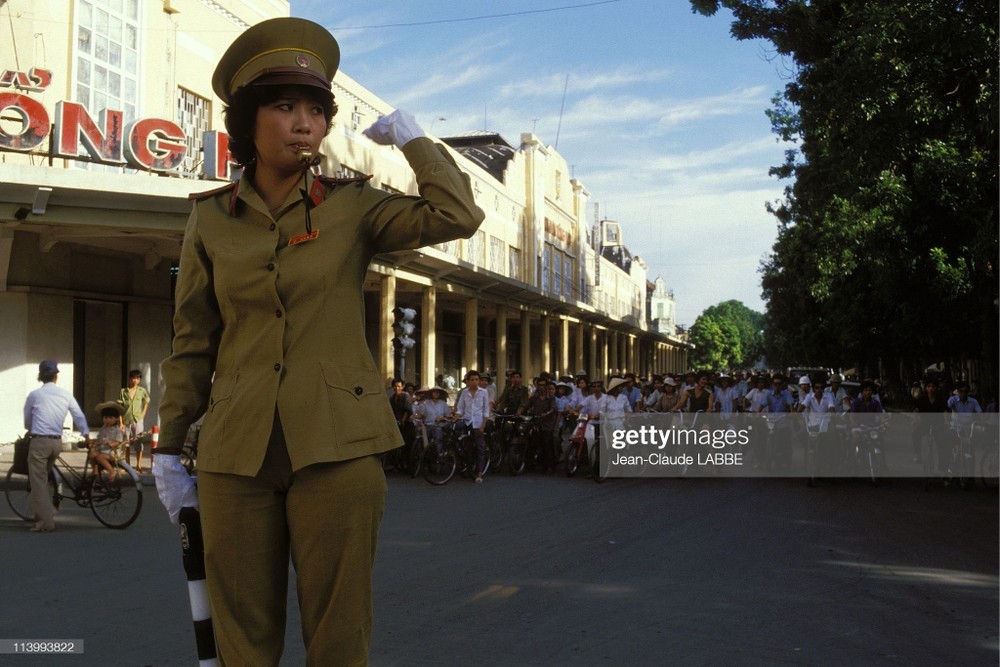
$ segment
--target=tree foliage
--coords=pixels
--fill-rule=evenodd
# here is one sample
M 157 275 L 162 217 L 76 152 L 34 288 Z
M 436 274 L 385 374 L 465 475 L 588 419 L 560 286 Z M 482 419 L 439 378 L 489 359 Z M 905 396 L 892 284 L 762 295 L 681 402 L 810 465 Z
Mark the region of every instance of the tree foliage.
M 749 367 L 755 364 L 761 355 L 763 315 L 748 308 L 741 301 L 729 300 L 708 308 L 697 318 L 690 330 L 690 340 L 696 347 L 692 354 L 691 360 L 694 367 L 704 369 L 723 369 Z
M 738 39 L 765 39 L 794 64 L 794 75 L 768 112 L 775 134 L 797 145 L 771 173 L 794 181 L 771 209 L 778 222 L 778 238 L 771 256 L 762 266 L 762 285 L 767 305 L 769 358 L 780 363 L 820 362 L 826 364 L 918 368 L 928 361 L 966 358 L 979 359 L 985 381 L 994 386 L 997 363 L 998 209 L 997 2 L 951 0 L 692 0 L 693 10 L 710 16 L 722 7 L 733 11 L 732 35 Z

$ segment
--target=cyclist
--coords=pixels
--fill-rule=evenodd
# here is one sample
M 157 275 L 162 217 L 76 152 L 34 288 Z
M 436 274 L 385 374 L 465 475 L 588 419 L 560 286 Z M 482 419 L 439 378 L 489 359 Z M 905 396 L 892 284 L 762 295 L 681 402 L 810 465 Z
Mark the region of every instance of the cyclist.
M 389 398 L 390 405 L 403 439 L 404 460 L 408 460 L 414 437 L 414 430 L 412 422 L 413 408 L 411 394 L 405 391 L 405 384 L 403 380 L 397 377 L 392 380 L 392 394 Z
M 677 381 L 673 378 L 668 376 L 663 381 L 660 395 L 652 408 L 653 412 L 671 412 L 681 397 L 676 390 Z
M 841 373 L 836 373 L 830 377 L 830 386 L 826 389 L 826 393 L 830 394 L 833 399 L 835 410 L 839 415 L 849 411 L 850 403 L 847 391 L 842 387 L 843 377 Z
M 736 407 L 737 411 L 742 412 L 744 409 L 744 397 L 750 389 L 750 385 L 745 377 L 743 372 L 739 370 L 733 371 L 733 385 L 736 392 Z
M 527 410 L 528 414 L 535 417 L 535 427 L 531 432 L 531 436 L 534 446 L 538 448 L 543 472 L 548 474 L 554 471 L 555 467 L 554 433 L 558 423 L 558 415 L 555 396 L 549 390 L 550 383 L 544 378 L 540 377 L 535 379 L 536 392 L 528 399 Z
M 879 399 L 875 394 L 875 383 L 871 380 L 866 380 L 861 383 L 860 394 L 851 402 L 850 413 L 884 413 L 884 410 Z
M 464 378 L 468 388 L 462 395 L 455 407 L 454 417 L 469 421 L 472 427 L 472 436 L 477 452 L 477 466 L 475 482 L 482 483 L 485 464 L 485 447 L 484 431 L 487 419 L 490 413 L 488 392 L 479 388 L 480 374 L 475 370 L 469 370 Z
M 951 414 L 951 425 L 956 437 L 952 453 L 952 463 L 949 470 L 956 470 L 956 464 L 955 457 L 959 454 L 961 437 L 970 435 L 973 424 L 972 414 L 982 413 L 982 408 L 976 398 L 970 396 L 969 383 L 961 381 L 956 384 L 956 393 L 949 398 L 947 402 L 948 409 Z
M 768 448 L 766 440 L 755 443 L 753 447 L 758 448 L 764 445 L 762 453 L 769 466 L 774 463 L 768 459 L 777 451 L 776 444 L 790 444 L 791 438 L 789 424 L 792 423 L 784 418 L 793 410 L 794 400 L 790 391 L 786 388 L 784 375 L 775 374 L 772 379 L 772 387 L 764 391 L 762 396 L 759 400 L 758 414 L 764 414 L 769 424 L 769 432 L 761 431 L 760 438 L 767 438 L 769 433 L 775 446 Z M 791 453 L 786 448 L 785 453 Z
M 582 400 L 578 409 L 578 414 L 589 419 L 584 432 L 584 438 L 589 454 L 592 450 L 595 439 L 594 431 L 595 427 L 594 420 L 598 420 L 608 411 L 611 400 L 610 396 L 603 392 L 603 383 L 599 380 L 594 380 L 589 386 L 591 393 Z
M 500 396 L 496 400 L 496 413 L 504 415 L 515 414 L 519 415 L 524 413 L 529 395 L 529 389 L 522 384 L 522 376 L 519 371 L 513 370 L 508 374 L 508 382 Z
M 948 398 L 938 391 L 938 381 L 933 377 L 927 379 L 915 402 L 914 412 L 920 415 L 937 413 L 941 415 L 940 423 L 943 425 L 947 423 L 945 413 L 949 412 Z M 922 417 L 918 416 L 914 418 L 915 426 L 912 433 L 913 462 L 921 462 L 921 441 L 923 437 L 931 434 L 933 426 L 938 420 L 928 416 Z M 946 457 L 947 453 L 945 447 L 937 446 L 937 456 L 940 469 L 944 469 L 947 463 Z M 935 452 L 931 452 L 932 457 Z
M 635 373 L 625 373 L 624 378 L 627 382 L 627 386 L 622 388 L 622 393 L 627 397 L 630 407 L 630 412 L 636 412 L 640 403 L 643 399 L 642 393 L 636 378 Z
M 762 374 L 757 374 L 752 381 L 752 387 L 743 395 L 743 411 L 753 414 L 760 412 L 760 408 L 766 394 L 768 378 Z
M 28 394 L 24 407 L 24 425 L 31 435 L 28 458 L 31 508 L 35 522 L 30 531 L 47 533 L 55 530 L 54 518 L 55 508 L 48 494 L 48 475 L 61 451 L 63 423 L 68 413 L 72 416 L 74 425 L 89 442 L 90 434 L 87 419 L 71 393 L 57 386 L 59 371 L 56 360 L 46 359 L 39 364 L 38 380 L 44 384 Z
M 816 460 L 819 469 L 825 468 L 825 462 L 830 459 L 825 453 L 830 449 L 827 445 L 829 424 L 831 416 L 835 413 L 834 399 L 831 394 L 825 391 L 825 385 L 822 381 L 818 380 L 812 383 L 811 391 L 799 401 L 798 412 L 806 415 L 806 428 L 811 433 L 818 433 Z
M 686 411 L 691 413 L 702 412 L 710 412 L 714 411 L 715 396 L 708 386 L 709 374 L 703 371 L 697 375 L 695 383 L 687 390 L 683 391 L 677 404 L 672 410 L 672 412 Z
M 883 417 L 875 418 L 868 418 L 860 415 L 872 414 L 885 415 L 884 409 L 875 393 L 876 388 L 874 380 L 864 380 L 860 386 L 860 394 L 851 402 L 850 411 L 851 415 L 852 435 L 856 445 L 860 444 L 862 429 L 858 426 L 875 424 L 875 420 L 881 421 Z
M 798 405 L 808 397 L 810 393 L 812 382 L 808 375 L 801 375 L 798 380 L 798 388 L 794 395 L 796 402 L 796 406 L 793 406 L 797 409 Z
M 629 395 L 632 385 L 627 377 L 615 377 L 610 380 L 608 386 L 608 399 L 602 416 L 610 421 L 614 424 L 613 428 L 619 428 L 623 425 L 625 414 L 633 412 Z
M 732 384 L 732 379 L 729 375 L 723 374 L 717 378 L 719 386 L 716 387 L 714 394 L 715 411 L 723 415 L 723 419 L 727 419 L 737 411 L 737 406 L 738 394 L 737 390 Z
M 434 444 L 438 453 L 442 453 L 442 444 L 443 436 L 441 424 L 447 421 L 451 411 L 446 399 L 447 395 L 446 390 L 439 386 L 434 386 L 427 391 L 427 397 L 420 401 L 414 416 L 422 421 L 425 429 L 428 442 Z

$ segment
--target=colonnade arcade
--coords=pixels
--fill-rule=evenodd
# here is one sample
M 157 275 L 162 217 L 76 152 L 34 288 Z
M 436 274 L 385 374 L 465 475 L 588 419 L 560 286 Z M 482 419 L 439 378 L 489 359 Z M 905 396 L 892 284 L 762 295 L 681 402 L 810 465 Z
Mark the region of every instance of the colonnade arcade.
M 639 375 L 687 370 L 687 343 L 614 320 L 586 305 L 548 296 L 522 283 L 510 281 L 470 266 L 460 266 L 425 249 L 382 258 L 370 267 L 365 286 L 367 342 L 386 381 L 396 374 L 393 345 L 393 308 L 400 307 L 416 310 L 414 347 L 407 352 L 403 379 L 419 386 L 436 384 L 436 377 L 453 378 L 458 385 L 467 370 L 473 369 L 503 378 L 509 370 L 518 369 L 527 380 L 545 371 L 561 375 L 572 375 L 578 370 L 586 370 L 591 377 L 603 379 L 613 374 L 631 371 Z

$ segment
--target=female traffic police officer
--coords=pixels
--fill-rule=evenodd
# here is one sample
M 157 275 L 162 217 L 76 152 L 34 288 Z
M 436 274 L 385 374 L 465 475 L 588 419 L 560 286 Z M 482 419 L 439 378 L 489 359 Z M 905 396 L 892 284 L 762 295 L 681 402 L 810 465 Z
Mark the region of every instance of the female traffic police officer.
M 224 102 L 232 155 L 246 168 L 239 182 L 197 197 L 185 233 L 176 292 L 173 349 L 162 370 L 166 386 L 160 408 L 161 431 L 155 469 L 158 490 L 174 522 L 181 507 L 200 503 L 206 555 L 207 583 L 221 662 L 257 665 L 278 664 L 283 644 L 289 552 L 295 568 L 308 665 L 365 665 L 371 637 L 371 572 L 387 486 L 376 455 L 400 445 L 399 433 L 366 342 L 362 284 L 370 261 L 376 253 L 424 246 L 474 234 L 485 215 L 475 204 L 469 181 L 444 148 L 427 140 L 411 116 L 397 111 L 379 120 L 364 133 L 377 143 L 398 145 L 415 172 L 421 197 L 390 194 L 370 186 L 366 179 L 330 179 L 310 172 L 336 110 L 330 84 L 339 63 L 339 46 L 325 28 L 301 18 L 278 18 L 251 27 L 228 48 L 213 75 L 213 88 Z M 197 495 L 176 457 L 188 429 L 202 414 Z

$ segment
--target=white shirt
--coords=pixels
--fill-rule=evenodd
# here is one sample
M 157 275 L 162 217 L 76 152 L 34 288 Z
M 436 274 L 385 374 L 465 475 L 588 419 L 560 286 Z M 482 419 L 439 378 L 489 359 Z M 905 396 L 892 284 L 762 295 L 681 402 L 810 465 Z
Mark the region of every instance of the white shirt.
M 814 392 L 809 392 L 808 396 L 801 401 L 803 412 L 808 413 L 807 422 L 810 427 L 819 427 L 819 432 L 823 433 L 827 432 L 829 423 L 830 413 L 836 407 L 832 395 L 828 393 L 823 393 L 820 399 L 817 399 Z
M 735 401 L 738 395 L 735 387 L 730 386 L 726 388 L 718 387 L 715 390 L 715 396 L 716 404 L 721 414 L 731 414 L 735 412 Z
M 620 392 L 617 396 L 608 395 L 608 401 L 603 415 L 608 419 L 622 421 L 627 413 L 632 413 L 631 404 L 628 397 L 624 392 Z
M 607 394 L 601 393 L 597 398 L 593 394 L 589 394 L 583 398 L 579 405 L 579 413 L 589 415 L 595 417 L 599 417 L 606 412 L 608 407 L 610 398 Z
M 456 415 L 470 422 L 475 429 L 482 429 L 486 420 L 490 413 L 489 397 L 488 392 L 477 387 L 474 393 L 472 389 L 463 391 L 455 408 Z

